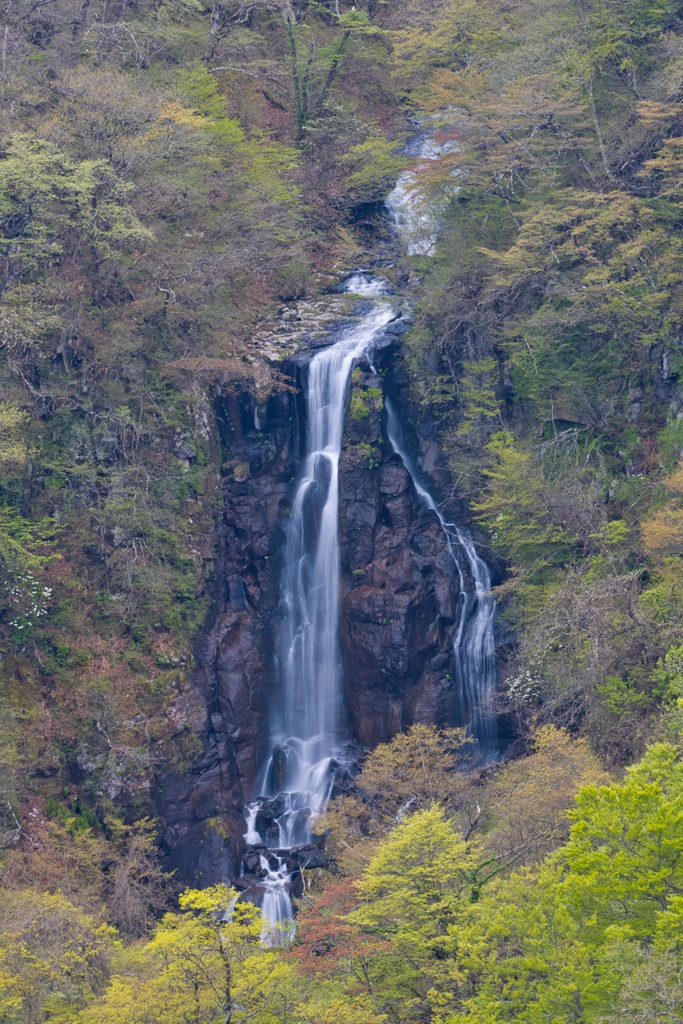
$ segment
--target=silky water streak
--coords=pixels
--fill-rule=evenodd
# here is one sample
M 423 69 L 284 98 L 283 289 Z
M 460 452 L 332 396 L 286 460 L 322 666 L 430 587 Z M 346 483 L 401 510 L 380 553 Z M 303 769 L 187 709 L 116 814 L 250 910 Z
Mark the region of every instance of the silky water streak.
M 396 314 L 390 303 L 379 300 L 354 328 L 347 329 L 336 343 L 315 355 L 308 366 L 306 454 L 293 499 L 284 553 L 282 584 L 283 617 L 279 643 L 280 680 L 284 698 L 280 734 L 277 739 L 286 754 L 285 789 L 310 793 L 314 814 L 325 799 L 329 773 L 323 767 L 337 745 L 340 710 L 341 657 L 338 644 L 339 588 L 339 494 L 338 469 L 349 380 L 353 365 L 372 349 L 374 341 Z M 379 298 L 387 289 L 382 281 L 359 273 L 346 281 L 345 290 Z
M 396 314 L 390 303 L 380 297 L 388 292 L 383 281 L 362 271 L 351 276 L 343 285 L 343 291 L 376 300 L 356 325 L 343 331 L 337 342 L 314 355 L 309 364 L 306 394 L 306 453 L 295 487 L 283 556 L 282 591 L 283 614 L 278 645 L 278 671 L 282 701 L 273 736 L 273 754 L 261 784 L 264 795 L 248 807 L 246 842 L 251 847 L 266 846 L 273 851 L 268 857 L 261 855 L 262 870 L 268 871 L 262 881 L 263 940 L 275 945 L 291 936 L 291 876 L 287 869 L 287 852 L 311 841 L 311 822 L 324 808 L 331 794 L 340 746 L 341 662 L 338 637 L 340 563 L 339 558 L 339 494 L 338 473 L 349 380 L 354 364 L 371 351 L 376 340 Z M 259 832 L 259 813 L 269 807 L 273 824 Z
M 460 588 L 453 642 L 453 649 L 460 703 L 460 716 L 471 736 L 477 740 L 482 754 L 490 754 L 495 750 L 496 733 L 495 718 L 492 711 L 492 700 L 496 681 L 494 624 L 495 618 L 495 604 L 490 594 L 491 582 L 488 567 L 478 553 L 468 528 L 446 520 L 429 492 L 423 485 L 416 465 L 407 449 L 398 417 L 391 399 L 387 396 L 385 403 L 387 418 L 387 435 L 393 449 L 401 459 L 412 480 L 417 495 L 422 504 L 436 515 L 445 534 L 449 550 L 458 572 Z M 461 561 L 466 563 L 467 573 L 474 586 L 468 585 Z

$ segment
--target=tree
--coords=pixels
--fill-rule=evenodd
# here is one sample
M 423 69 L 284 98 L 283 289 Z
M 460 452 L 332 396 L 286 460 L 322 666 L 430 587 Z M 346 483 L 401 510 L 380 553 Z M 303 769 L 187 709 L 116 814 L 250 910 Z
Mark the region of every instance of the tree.
M 3 697 L 0 701 L 0 851 L 5 851 L 14 847 L 20 838 L 21 830 L 17 815 L 17 797 L 16 776 L 20 763 L 20 759 L 17 746 L 16 725 L 12 709 Z
M 155 823 L 146 818 L 129 825 L 111 817 L 107 822 L 109 841 L 103 853 L 103 865 L 106 869 L 104 881 L 104 894 L 108 921 L 129 939 L 144 936 L 152 926 L 160 911 L 168 907 L 173 887 L 172 879 L 159 863 L 157 830 Z
M 58 262 L 72 254 L 80 244 L 89 251 L 92 271 L 98 278 L 106 262 L 115 263 L 123 251 L 151 239 L 151 234 L 143 227 L 129 202 L 131 187 L 120 181 L 106 161 L 87 161 L 75 162 L 48 141 L 16 132 L 7 143 L 0 165 L 0 248 L 4 262 L 2 290 L 22 274 L 45 273 L 49 260 Z
M 372 934 L 349 918 L 360 902 L 355 880 L 347 879 L 341 882 L 328 882 L 323 892 L 315 896 L 312 907 L 303 908 L 297 919 L 296 943 L 293 952 L 301 992 L 298 1012 L 304 1020 L 318 1021 L 323 1020 L 333 1024 L 356 1020 L 373 1024 L 387 1019 L 381 1011 L 383 1003 L 382 977 L 396 962 L 396 951 L 385 937 Z
M 155 1024 L 183 1020 L 200 1024 L 216 1021 L 222 1024 L 239 1024 L 240 1020 L 271 1021 L 270 1004 L 283 973 L 278 966 L 278 955 L 261 944 L 262 925 L 258 908 L 249 903 L 236 902 L 238 893 L 226 886 L 217 886 L 200 891 L 188 890 L 179 897 L 181 913 L 165 915 L 151 940 L 140 948 L 133 947 L 121 962 L 122 973 L 114 977 L 106 993 L 83 1014 L 83 1024 Z
M 418 812 L 398 825 L 382 843 L 357 885 L 361 901 L 359 908 L 348 915 L 348 919 L 370 935 L 387 940 L 391 945 L 388 955 L 384 954 L 375 984 L 389 1006 L 403 1000 L 418 1013 L 424 1013 L 436 991 L 441 1012 L 445 1010 L 452 997 L 446 966 L 453 951 L 453 928 L 472 898 L 474 860 L 471 850 L 459 834 L 453 822 L 446 820 L 440 807 L 435 806 Z M 385 963 L 393 958 L 393 967 Z
M 539 861 L 568 838 L 570 823 L 567 813 L 575 804 L 575 794 L 590 783 L 598 785 L 608 782 L 609 776 L 603 771 L 586 738 L 573 739 L 567 731 L 546 724 L 534 733 L 532 750 L 528 755 L 509 762 L 496 774 L 479 797 L 482 806 L 483 842 L 484 850 L 494 852 L 506 866 Z
M 464 729 L 437 729 L 431 725 L 417 724 L 396 735 L 388 744 L 380 744 L 368 754 L 357 780 L 354 792 L 342 798 L 327 812 L 326 823 L 347 838 L 359 838 L 364 835 L 376 835 L 393 826 L 405 816 L 428 808 L 436 803 L 446 806 L 456 806 L 469 785 L 466 773 L 461 770 L 466 761 L 471 740 L 466 737 Z
M 681 942 L 681 853 L 683 849 L 683 779 L 680 752 L 670 745 L 656 743 L 628 773 L 625 782 L 603 786 L 589 785 L 578 793 L 569 840 L 537 871 L 524 870 L 490 888 L 452 932 L 458 943 L 456 977 L 465 978 L 475 993 L 464 998 L 458 1012 L 450 1019 L 489 1024 L 510 1019 L 526 1024 L 548 1020 L 599 1021 L 617 1005 L 628 970 L 633 972 L 634 1011 L 654 1012 L 655 1006 L 647 1007 L 648 992 L 647 963 L 654 949 L 653 965 L 661 956 L 659 1005 L 664 1015 L 677 998 L 676 968 L 671 958 L 672 942 Z
M 106 987 L 116 944 L 116 932 L 107 925 L 101 924 L 72 905 L 60 894 L 38 893 L 29 889 L 15 891 L 4 889 L 2 893 L 0 916 L 0 1006 L 5 1020 L 37 1024 L 47 1019 L 62 1020 L 72 1018 Z
M 577 808 L 568 815 L 573 822 L 569 841 L 558 856 L 558 863 L 568 866 L 574 884 L 564 883 L 566 895 L 580 913 L 585 892 L 599 928 L 607 928 L 613 923 L 628 924 L 634 935 L 643 937 L 653 934 L 658 916 L 680 892 L 683 881 L 683 765 L 679 751 L 671 745 L 660 743 L 650 747 L 642 760 L 629 769 L 624 783 L 599 787 L 591 784 L 577 795 Z
M 487 446 L 494 464 L 483 472 L 488 484 L 486 491 L 472 504 L 479 522 L 487 529 L 496 548 L 528 572 L 538 576 L 543 568 L 567 550 L 568 539 L 560 525 L 555 522 L 548 500 L 541 470 L 530 451 L 520 448 L 509 433 L 497 433 Z
M 612 1013 L 603 1018 L 606 1022 L 624 1024 L 678 1024 L 683 1018 L 683 958 L 679 944 L 661 950 L 643 949 L 634 956 L 632 952 L 624 956 L 623 969 L 623 983 Z

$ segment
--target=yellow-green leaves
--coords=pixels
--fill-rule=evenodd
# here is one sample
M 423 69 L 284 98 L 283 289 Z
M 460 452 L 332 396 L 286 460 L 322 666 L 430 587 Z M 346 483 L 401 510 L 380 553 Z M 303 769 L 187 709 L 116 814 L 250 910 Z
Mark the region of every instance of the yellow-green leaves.
M 638 935 L 651 935 L 659 912 L 667 909 L 669 897 L 679 893 L 683 885 L 683 768 L 678 750 L 668 744 L 654 744 L 637 765 L 630 769 L 624 783 L 603 787 L 589 786 L 578 794 L 576 810 L 569 813 L 573 823 L 570 839 L 557 863 L 567 865 L 572 875 L 581 877 L 581 891 L 567 880 L 564 885 L 571 901 L 590 899 L 590 910 L 599 928 L 612 924 L 626 924 Z
M 47 1019 L 62 1022 L 73 1020 L 81 1009 L 106 986 L 112 957 L 117 946 L 114 930 L 96 921 L 72 905 L 60 894 L 3 890 L 0 902 L 0 1012 L 5 1022 L 36 1022 Z
M 626 975 L 625 964 L 641 965 L 651 941 L 662 955 L 680 940 L 680 895 L 683 843 L 683 782 L 678 751 L 662 744 L 652 747 L 640 764 L 633 768 L 623 784 L 585 787 L 578 795 L 569 842 L 536 872 L 522 871 L 488 891 L 458 930 L 457 964 L 473 994 L 463 1000 L 462 1009 L 450 1019 L 454 1022 L 545 1024 L 549 1022 L 598 1022 L 615 1006 Z
M 500 412 L 495 390 L 497 363 L 491 356 L 481 360 L 465 362 L 463 366 L 463 373 L 460 385 L 462 396 L 461 413 L 463 420 L 456 433 L 460 435 L 468 434 L 475 429 L 480 439 L 482 431 L 486 431 L 489 421 L 497 419 L 500 421 Z
M 108 163 L 102 160 L 73 161 L 49 141 L 18 133 L 11 137 L 0 160 L 0 246 L 16 276 L 31 269 L 46 268 L 48 260 L 60 260 L 75 235 L 79 244 L 89 246 L 96 265 L 119 258 L 123 251 L 150 238 L 150 233 L 142 226 L 129 202 L 131 186 L 121 181 Z
M 26 463 L 31 455 L 32 449 L 25 439 L 25 428 L 29 421 L 29 416 L 26 411 L 9 402 L 0 402 L 0 465 L 6 468 L 21 467 Z
M 408 945 L 432 942 L 444 934 L 450 920 L 460 907 L 469 902 L 472 864 L 467 846 L 458 833 L 454 823 L 445 820 L 442 809 L 436 806 L 415 814 L 400 823 L 384 842 L 364 874 L 358 886 L 364 904 L 353 916 L 354 921 L 371 930 L 378 928 L 393 935 Z
M 238 893 L 223 884 L 203 890 L 188 890 L 179 897 L 181 914 L 167 914 L 158 926 L 152 939 L 141 947 L 132 947 L 119 961 L 120 974 L 115 978 L 102 999 L 92 1005 L 83 1016 L 83 1024 L 176 1024 L 180 1021 L 190 1021 L 194 1024 L 230 1021 L 234 1024 L 249 1020 L 270 1024 L 279 985 L 285 981 L 286 969 L 279 964 L 277 954 L 261 944 L 261 912 L 250 903 L 236 903 Z
M 407 162 L 398 152 L 400 140 L 391 141 L 377 136 L 354 146 L 340 159 L 341 164 L 353 169 L 346 181 L 348 189 L 368 190 L 373 197 L 377 190 L 387 191 L 392 186 L 396 178 Z
M 554 522 L 545 492 L 545 487 L 540 467 L 530 451 L 517 446 L 509 433 L 495 434 L 488 446 L 493 465 L 483 472 L 489 486 L 473 505 L 478 520 L 487 530 L 495 547 L 516 563 L 531 568 L 550 560 L 557 546 L 565 541 L 564 531 Z

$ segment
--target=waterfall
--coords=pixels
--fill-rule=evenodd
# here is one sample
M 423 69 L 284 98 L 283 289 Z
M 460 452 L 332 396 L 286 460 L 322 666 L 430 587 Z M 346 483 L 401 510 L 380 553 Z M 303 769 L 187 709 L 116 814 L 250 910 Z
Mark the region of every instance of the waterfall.
M 329 799 L 342 752 L 339 748 L 341 659 L 338 642 L 339 562 L 338 511 L 339 502 L 338 473 L 349 380 L 354 365 L 372 350 L 373 344 L 396 313 L 388 302 L 380 298 L 388 291 L 383 280 L 359 271 L 346 281 L 342 290 L 377 300 L 356 325 L 343 331 L 336 342 L 316 354 L 308 364 L 306 453 L 297 479 L 285 541 L 282 578 L 282 617 L 277 656 L 282 707 L 273 737 L 273 753 L 262 783 L 262 791 L 277 796 L 270 803 L 275 824 L 260 835 L 257 818 L 267 800 L 261 797 L 247 808 L 247 844 L 262 844 L 277 851 L 278 868 L 271 868 L 263 881 L 262 909 L 267 933 L 275 942 L 292 910 L 289 892 L 290 877 L 282 853 L 311 842 L 311 825 Z
M 339 507 L 338 471 L 349 382 L 353 366 L 364 356 L 371 358 L 374 345 L 396 314 L 384 296 L 390 291 L 380 278 L 358 270 L 339 289 L 374 301 L 356 325 L 343 331 L 335 343 L 315 354 L 308 364 L 305 455 L 296 481 L 283 555 L 282 585 L 282 618 L 276 656 L 282 706 L 274 717 L 273 752 L 260 784 L 262 795 L 247 807 L 246 844 L 259 852 L 263 942 L 277 944 L 293 934 L 290 865 L 305 847 L 311 852 L 312 825 L 331 797 L 336 771 L 344 762 L 340 682 L 342 669 L 338 638 L 340 565 L 338 525 Z M 481 711 L 489 705 L 494 685 L 493 605 L 489 574 L 466 527 L 446 521 L 423 484 L 405 445 L 396 411 L 387 397 L 387 436 L 411 477 L 419 500 L 438 517 L 459 577 L 460 589 L 453 645 L 462 718 L 482 749 L 493 747 L 494 732 L 490 717 Z M 427 202 L 419 196 L 419 167 L 402 173 L 386 201 L 388 218 L 407 255 L 433 255 L 440 219 L 457 186 L 442 200 Z M 422 132 L 407 149 L 421 161 L 434 160 L 458 148 L 452 138 Z
M 437 516 L 447 541 L 449 551 L 458 572 L 460 585 L 457 621 L 453 642 L 456 677 L 460 695 L 462 720 L 467 723 L 468 731 L 478 742 L 483 751 L 492 749 L 495 742 L 495 728 L 491 705 L 495 684 L 494 629 L 495 605 L 490 595 L 491 583 L 488 568 L 477 552 L 469 530 L 463 526 L 446 521 L 428 490 L 421 484 L 417 468 L 406 447 L 398 417 L 389 396 L 384 399 L 387 418 L 387 435 L 394 451 L 401 459 L 412 480 L 417 496 L 423 504 Z M 468 589 L 458 553 L 465 560 L 469 575 L 474 583 L 474 590 Z
M 256 821 L 258 810 L 258 804 L 255 803 L 248 806 L 246 816 L 247 830 L 244 836 L 245 842 L 249 845 L 260 844 L 261 838 L 256 828 Z
M 338 469 L 349 378 L 354 364 L 372 348 L 373 340 L 396 315 L 388 302 L 380 301 L 336 342 L 313 357 L 308 368 L 306 454 L 296 487 L 284 551 L 282 585 L 283 618 L 279 643 L 279 668 L 284 697 L 284 709 L 278 741 L 282 764 L 272 764 L 277 788 L 310 795 L 310 811 L 317 814 L 327 798 L 330 755 L 335 752 L 339 719 L 341 662 L 338 644 L 339 554 L 338 527 Z M 382 295 L 384 283 L 363 277 L 364 294 Z M 347 283 L 348 291 L 358 286 L 357 275 Z
M 387 417 L 387 435 L 394 450 L 402 460 L 411 478 L 420 501 L 437 515 L 447 540 L 449 551 L 458 571 L 460 586 L 457 623 L 454 634 L 453 645 L 457 680 L 461 702 L 461 717 L 483 750 L 492 749 L 495 742 L 495 729 L 490 709 L 495 684 L 494 629 L 495 606 L 490 595 L 490 575 L 487 566 L 478 554 L 470 533 L 466 527 L 446 521 L 430 494 L 421 483 L 417 469 L 405 446 L 399 420 L 391 401 L 388 397 L 385 402 Z M 405 149 L 408 156 L 416 157 L 417 165 L 403 172 L 386 200 L 388 218 L 407 255 L 435 255 L 440 220 L 459 186 L 454 181 L 446 186 L 441 198 L 430 197 L 420 186 L 420 165 L 457 151 L 459 147 L 452 133 L 437 130 L 428 122 L 414 122 L 418 132 Z M 468 587 L 462 565 L 463 560 L 475 589 Z M 458 169 L 451 171 L 451 179 L 458 176 Z
M 288 888 L 289 872 L 283 858 L 275 857 L 275 866 L 266 856 L 261 855 L 260 860 L 262 869 L 267 872 L 262 883 L 264 890 L 262 908 L 261 942 L 271 946 L 283 944 L 293 936 L 293 915 L 291 899 Z
M 458 185 L 447 183 L 445 193 L 440 197 L 426 195 L 421 187 L 421 171 L 427 162 L 435 161 L 449 153 L 456 152 L 459 148 L 458 143 L 447 134 L 433 130 L 425 135 L 424 130 L 430 126 L 417 124 L 416 128 L 423 130 L 411 140 L 406 148 L 406 155 L 416 159 L 416 165 L 403 171 L 385 201 L 389 222 L 407 255 L 416 256 L 431 256 L 435 254 L 439 227 L 447 206 L 457 191 Z M 458 171 L 451 171 L 451 177 L 457 176 Z

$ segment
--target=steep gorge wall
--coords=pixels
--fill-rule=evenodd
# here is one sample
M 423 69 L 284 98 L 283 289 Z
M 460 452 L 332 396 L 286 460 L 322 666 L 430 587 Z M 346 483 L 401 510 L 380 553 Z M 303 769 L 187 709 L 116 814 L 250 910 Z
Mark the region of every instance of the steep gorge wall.
M 195 651 L 196 670 L 188 684 L 189 699 L 196 711 L 189 725 L 202 749 L 189 772 L 172 772 L 157 789 L 157 808 L 166 825 L 165 838 L 171 864 L 185 882 L 206 884 L 237 875 L 245 826 L 242 811 L 245 800 L 254 795 L 259 774 L 270 754 L 269 712 L 277 698 L 276 645 L 278 631 L 281 559 L 289 505 L 304 431 L 302 391 L 305 386 L 307 355 L 304 350 L 284 369 L 298 379 L 298 393 L 279 392 L 261 407 L 227 394 L 217 399 L 215 423 L 226 458 L 223 465 L 223 501 L 216 580 L 216 600 L 208 626 Z M 350 739 L 366 747 L 382 742 L 416 721 L 457 724 L 459 712 L 452 643 L 460 578 L 438 518 L 420 504 L 406 470 L 385 436 L 384 396 L 388 388 L 410 421 L 409 381 L 400 357 L 400 336 L 406 325 L 398 320 L 388 328 L 373 368 L 365 361 L 354 371 L 339 469 L 341 583 L 339 636 L 344 670 L 343 685 Z M 425 420 L 411 430 L 413 444 L 436 487 L 445 492 L 450 483 L 443 455 L 431 434 L 434 425 Z M 444 506 L 449 516 L 467 523 L 467 509 L 454 498 Z

